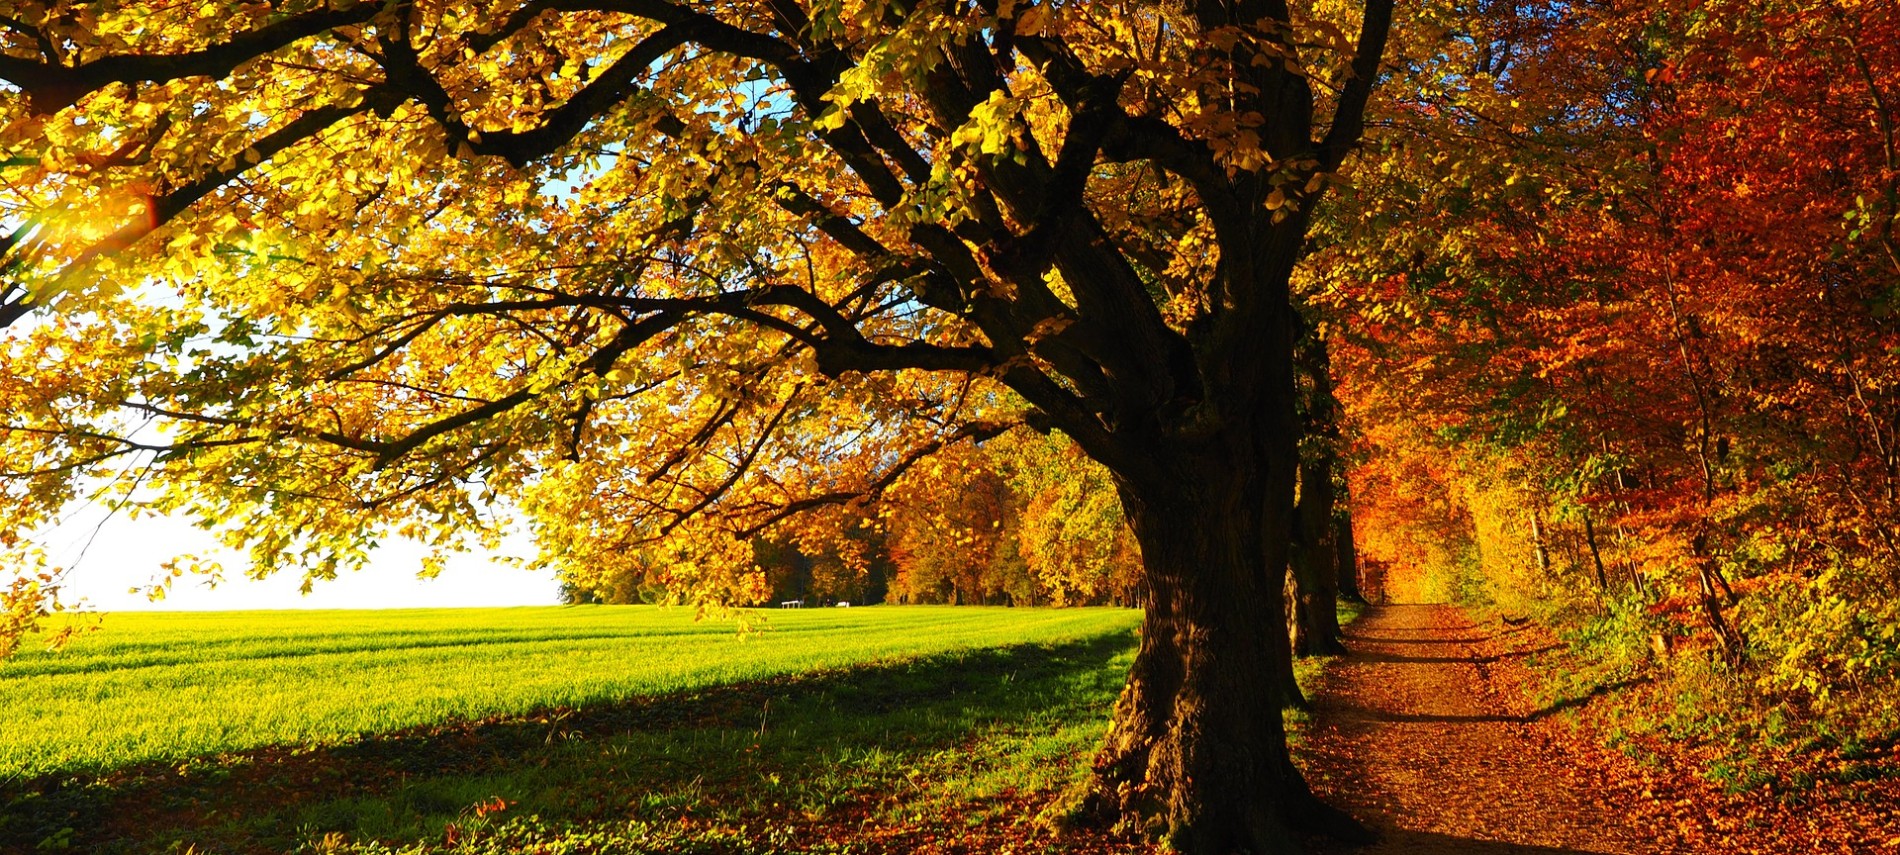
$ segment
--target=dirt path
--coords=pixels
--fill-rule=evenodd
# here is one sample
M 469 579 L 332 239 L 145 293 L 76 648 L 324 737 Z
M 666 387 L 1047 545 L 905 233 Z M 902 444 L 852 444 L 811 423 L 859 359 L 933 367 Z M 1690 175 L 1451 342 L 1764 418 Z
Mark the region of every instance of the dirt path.
M 1457 607 L 1438 605 L 1390 605 L 1373 608 L 1346 632 L 1351 655 L 1331 668 L 1317 697 L 1307 745 L 1308 773 L 1319 793 L 1380 830 L 1384 841 L 1357 853 L 1414 853 L 1418 855 L 1496 855 L 1586 853 L 1645 855 L 1658 851 L 1653 837 L 1625 825 L 1627 815 L 1591 799 L 1606 771 L 1567 753 L 1561 732 L 1544 719 L 1552 711 L 1525 709 L 1514 686 L 1517 664 L 1536 642 L 1527 633 L 1496 624 L 1477 626 Z

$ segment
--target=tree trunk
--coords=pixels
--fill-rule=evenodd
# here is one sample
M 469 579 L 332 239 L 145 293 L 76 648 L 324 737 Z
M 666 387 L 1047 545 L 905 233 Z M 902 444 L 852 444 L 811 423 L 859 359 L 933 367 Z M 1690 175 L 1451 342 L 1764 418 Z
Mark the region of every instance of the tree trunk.
M 1725 657 L 1732 662 L 1740 662 L 1744 656 L 1745 642 L 1738 630 L 1728 622 L 1717 599 L 1708 568 L 1704 565 L 1697 568 L 1700 591 L 1700 600 L 1706 621 L 1718 640 Z
M 1308 381 L 1304 411 L 1306 443 L 1300 454 L 1298 502 L 1295 510 L 1290 566 L 1297 593 L 1293 608 L 1300 629 L 1292 635 L 1296 655 L 1344 654 L 1337 617 L 1337 593 L 1336 548 L 1332 541 L 1336 495 L 1332 477 L 1340 432 L 1330 374 L 1330 361 L 1326 340 L 1311 333 L 1300 342 L 1296 352 L 1297 364 Z
M 1628 546 L 1629 536 L 1621 523 L 1616 523 L 1615 542 L 1618 548 L 1624 555 L 1625 566 L 1633 588 L 1640 597 L 1646 600 L 1648 596 L 1647 587 L 1640 564 L 1636 559 L 1630 556 L 1630 551 Z M 1624 511 L 1628 510 L 1626 505 Z
M 1294 853 L 1296 831 L 1321 832 L 1350 842 L 1371 842 L 1366 828 L 1314 797 L 1289 757 L 1281 717 L 1282 687 L 1290 682 L 1291 652 L 1281 619 L 1302 429 L 1293 361 L 1299 334 L 1288 283 L 1304 248 L 1311 207 L 1303 203 L 1268 212 L 1261 202 L 1279 191 L 1269 173 L 1241 171 L 1222 185 L 1218 178 L 1195 184 L 1221 247 L 1210 292 L 1218 309 L 1184 333 L 1185 349 L 1157 349 L 1147 364 L 1168 366 L 1147 381 L 1108 362 L 1101 366 L 1118 391 L 1085 417 L 1069 414 L 1061 425 L 1113 473 L 1127 518 L 1141 547 L 1147 592 L 1140 646 L 1099 755 L 1084 812 L 1123 826 L 1157 833 L 1184 855 Z M 1283 159 L 1312 154 L 1313 94 L 1304 75 L 1250 47 L 1225 54 L 1232 82 L 1213 85 L 1211 94 L 1276 117 L 1263 132 L 1262 148 Z M 1365 94 L 1376 77 L 1389 19 L 1390 0 L 1368 0 L 1355 67 L 1319 152 L 1324 170 L 1333 171 L 1358 134 Z M 1193 9 L 1204 29 L 1275 32 L 1291 23 L 1283 4 L 1198 4 Z M 1071 282 L 1087 282 L 1094 271 L 1079 263 L 1061 271 Z M 1141 342 L 1109 339 L 1118 352 Z M 1106 246 L 1098 235 L 1073 246 Z
M 1301 465 L 1301 487 L 1290 563 L 1297 599 L 1293 605 L 1298 627 L 1293 650 L 1297 655 L 1325 655 L 1346 653 L 1337 619 L 1337 572 L 1334 566 L 1336 548 L 1332 542 L 1334 493 L 1331 478 L 1331 453 L 1318 453 Z
M 1289 565 L 1282 575 L 1282 617 L 1287 633 L 1290 651 L 1298 655 L 1310 646 L 1310 627 L 1301 600 L 1300 585 L 1295 571 L 1290 561 Z M 1292 669 L 1275 669 L 1274 679 L 1279 683 L 1283 709 L 1309 710 L 1310 706 Z
M 1339 504 L 1343 506 L 1335 516 L 1333 540 L 1335 547 L 1335 575 L 1340 598 L 1345 601 L 1355 603 L 1365 603 L 1359 582 L 1358 561 L 1349 492 L 1341 497 Z
M 1719 580 L 1731 603 L 1735 600 L 1732 590 L 1727 589 L 1713 558 L 1709 553 L 1706 534 L 1699 534 L 1693 540 L 1693 554 L 1698 575 L 1701 603 L 1707 623 L 1719 642 L 1726 658 L 1733 663 L 1739 663 L 1745 656 L 1746 640 L 1739 630 L 1727 620 L 1723 613 L 1723 608 L 1717 597 L 1717 584 Z
M 1540 577 L 1544 579 L 1550 579 L 1550 554 L 1543 524 L 1541 506 L 1533 505 L 1530 510 L 1530 517 L 1534 550 Z
M 1589 512 L 1585 509 L 1583 516 L 1585 539 L 1593 564 L 1595 576 L 1600 590 L 1607 591 L 1608 587 L 1607 574 L 1601 556 L 1595 533 L 1593 521 Z
M 1157 483 L 1121 483 L 1123 500 L 1143 553 L 1147 592 L 1140 648 L 1095 767 L 1095 782 L 1083 811 L 1124 829 L 1160 834 L 1175 850 L 1193 855 L 1296 852 L 1292 831 L 1313 831 L 1363 841 L 1366 831 L 1344 813 L 1318 802 L 1289 758 L 1281 718 L 1281 687 L 1291 680 L 1290 652 L 1283 623 L 1281 588 L 1291 527 L 1291 480 L 1297 452 L 1291 441 L 1267 454 L 1202 452 L 1168 467 L 1175 474 Z

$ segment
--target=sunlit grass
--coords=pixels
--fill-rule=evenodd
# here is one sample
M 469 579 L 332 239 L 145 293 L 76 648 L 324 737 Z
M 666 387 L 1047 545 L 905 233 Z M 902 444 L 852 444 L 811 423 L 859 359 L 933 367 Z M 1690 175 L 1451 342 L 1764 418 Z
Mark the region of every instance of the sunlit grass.
M 597 704 L 810 671 L 1017 643 L 1060 643 L 1128 630 L 1140 613 L 1116 609 L 1041 610 L 963 607 L 889 607 L 769 612 L 759 633 L 741 634 L 731 621 L 695 621 L 690 611 L 647 607 L 549 607 L 497 609 L 116 614 L 61 653 L 29 652 L 0 665 L 0 778 L 105 771 L 130 764 L 169 761 L 272 745 L 326 745 L 418 726 Z
M 631 730 L 595 739 L 557 740 L 533 752 L 541 762 L 501 762 L 474 773 L 419 778 L 374 796 L 326 801 L 271 817 L 275 825 L 295 827 L 305 842 L 331 835 L 375 851 L 432 852 L 532 851 L 535 846 L 598 845 L 602 851 L 655 852 L 705 851 L 732 852 L 827 851 L 824 839 L 841 835 L 848 841 L 874 827 L 956 839 L 975 826 L 996 823 L 1011 835 L 1046 834 L 1055 820 L 1050 795 L 1074 788 L 1088 772 L 1087 756 L 1100 744 L 1109 707 L 1133 658 L 1132 637 L 1120 631 L 1085 642 L 941 654 L 890 667 L 859 669 L 776 696 L 760 720 L 674 730 Z M 479 818 L 470 807 L 497 798 L 510 805 L 502 816 Z M 467 839 L 462 846 L 442 845 L 452 825 Z

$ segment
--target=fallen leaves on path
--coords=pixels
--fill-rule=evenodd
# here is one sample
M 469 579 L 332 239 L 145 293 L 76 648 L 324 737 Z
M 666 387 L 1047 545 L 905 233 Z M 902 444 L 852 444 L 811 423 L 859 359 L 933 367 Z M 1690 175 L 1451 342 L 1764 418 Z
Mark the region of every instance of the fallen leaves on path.
M 1331 666 L 1318 693 L 1303 756 L 1315 790 L 1379 828 L 1386 839 L 1359 854 L 1512 855 L 1535 853 L 1802 855 L 1900 852 L 1900 777 L 1849 782 L 1825 779 L 1799 792 L 1726 793 L 1700 776 L 1709 759 L 1692 746 L 1649 737 L 1625 752 L 1607 748 L 1602 719 L 1585 698 L 1539 706 L 1531 701 L 1534 682 L 1524 663 L 1532 655 L 1554 649 L 1549 637 L 1535 627 L 1476 622 L 1459 608 L 1441 605 L 1391 605 L 1372 608 L 1347 631 L 1352 654 Z
M 1497 672 L 1530 649 L 1528 633 L 1517 629 L 1487 630 L 1449 606 L 1386 606 L 1373 608 L 1347 631 L 1352 654 L 1330 669 L 1315 702 L 1315 723 L 1309 730 L 1305 754 L 1313 784 L 1325 796 L 1376 826 L 1386 838 L 1363 853 L 1494 853 L 1648 853 L 1648 835 L 1594 801 L 1589 767 L 1579 765 L 1518 703 Z M 1597 775 L 1624 774 L 1627 768 L 1597 766 Z

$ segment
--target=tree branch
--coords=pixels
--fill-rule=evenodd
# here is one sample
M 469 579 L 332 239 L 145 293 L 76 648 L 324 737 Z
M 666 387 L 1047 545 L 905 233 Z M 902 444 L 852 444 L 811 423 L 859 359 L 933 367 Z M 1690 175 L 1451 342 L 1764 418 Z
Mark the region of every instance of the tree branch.
M 71 106 L 87 95 L 111 83 L 162 82 L 188 77 L 222 78 L 242 64 L 297 41 L 339 27 L 366 22 L 381 10 L 381 3 L 359 2 L 346 9 L 326 9 L 298 14 L 198 50 L 177 54 L 108 56 L 73 67 L 0 55 L 0 78 L 21 87 L 28 95 L 31 111 L 45 116 Z
M 914 448 L 884 473 L 861 490 L 828 492 L 786 503 L 767 515 L 761 522 L 737 531 L 741 538 L 756 537 L 774 525 L 796 514 L 822 507 L 840 505 L 877 498 L 916 464 L 949 445 L 963 441 L 979 442 L 1002 434 L 1021 425 L 1018 421 L 1002 422 L 972 422 L 963 425 L 946 437 L 931 441 Z
M 1354 58 L 1350 66 L 1350 78 L 1346 81 L 1334 111 L 1333 120 L 1319 150 L 1320 170 L 1326 172 L 1336 171 L 1353 148 L 1358 145 L 1364 126 L 1364 115 L 1372 89 L 1377 80 L 1379 67 L 1392 23 L 1393 0 L 1366 0 L 1362 23 Z

